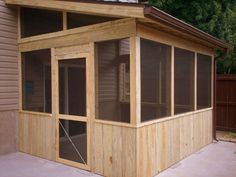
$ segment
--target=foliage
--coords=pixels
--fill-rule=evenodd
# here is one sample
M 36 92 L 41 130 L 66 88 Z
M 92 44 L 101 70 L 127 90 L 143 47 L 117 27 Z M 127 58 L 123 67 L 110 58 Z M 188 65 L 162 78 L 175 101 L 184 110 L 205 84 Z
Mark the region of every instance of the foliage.
M 220 60 L 218 60 L 218 73 L 236 73 L 236 0 L 187 0 L 189 1 L 183 0 L 149 0 L 149 3 L 166 12 L 194 26 L 212 35 L 232 44 L 234 47 L 234 49 Z M 217 58 L 221 55 L 219 51 Z

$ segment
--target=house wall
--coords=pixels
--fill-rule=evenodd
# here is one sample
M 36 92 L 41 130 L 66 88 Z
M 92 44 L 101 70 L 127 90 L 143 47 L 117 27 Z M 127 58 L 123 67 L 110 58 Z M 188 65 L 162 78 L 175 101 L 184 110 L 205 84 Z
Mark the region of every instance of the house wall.
M 17 149 L 17 134 L 18 102 L 18 74 L 17 53 L 17 15 L 16 10 L 7 8 L 3 0 L 0 0 L 0 155 L 16 151 Z

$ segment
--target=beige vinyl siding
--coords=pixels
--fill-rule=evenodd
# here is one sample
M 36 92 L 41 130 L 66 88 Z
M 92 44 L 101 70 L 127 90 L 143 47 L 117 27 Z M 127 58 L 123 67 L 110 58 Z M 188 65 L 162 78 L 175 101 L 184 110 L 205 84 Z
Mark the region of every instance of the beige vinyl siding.
M 0 111 L 10 110 L 14 110 L 18 109 L 18 72 L 17 55 L 18 57 L 17 48 L 17 15 L 16 10 L 8 8 L 5 4 L 3 0 L 0 0 Z

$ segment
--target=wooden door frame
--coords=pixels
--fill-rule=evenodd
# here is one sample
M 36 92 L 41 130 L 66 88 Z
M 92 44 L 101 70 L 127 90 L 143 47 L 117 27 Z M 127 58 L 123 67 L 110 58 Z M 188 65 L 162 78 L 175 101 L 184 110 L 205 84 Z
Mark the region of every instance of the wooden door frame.
M 54 66 L 55 78 L 54 76 L 56 86 L 55 87 L 55 109 L 56 107 L 55 111 L 56 137 L 56 161 L 69 165 L 83 169 L 87 170 L 91 170 L 90 163 L 90 143 L 91 139 L 90 134 L 91 127 L 90 118 L 91 120 L 90 105 L 91 107 L 89 96 L 88 97 L 89 91 L 89 84 L 90 80 L 89 75 L 90 77 L 89 70 L 89 54 L 88 52 L 84 52 L 78 53 L 77 49 L 73 52 L 66 53 L 62 55 L 60 55 L 54 54 Z M 59 113 L 59 64 L 58 64 L 60 60 L 77 59 L 83 59 L 81 58 L 85 59 L 86 63 L 85 65 L 86 71 L 86 116 L 78 116 L 62 114 Z M 87 144 L 87 164 L 85 164 L 79 163 L 64 159 L 59 157 L 59 119 L 73 120 L 75 121 L 82 122 L 86 122 L 86 126 Z M 64 47 L 60 49 L 64 50 Z

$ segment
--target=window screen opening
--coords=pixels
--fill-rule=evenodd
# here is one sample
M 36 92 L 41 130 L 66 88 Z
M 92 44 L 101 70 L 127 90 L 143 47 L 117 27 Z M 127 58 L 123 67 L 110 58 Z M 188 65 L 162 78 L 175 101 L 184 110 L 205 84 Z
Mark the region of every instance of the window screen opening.
M 87 142 L 86 123 L 84 122 L 75 121 L 62 119 L 59 119 L 59 157 L 68 160 L 84 164 L 87 164 Z
M 80 27 L 96 24 L 110 21 L 117 20 L 118 18 L 107 17 L 101 16 L 90 15 L 84 14 L 71 13 L 67 13 L 67 28 L 70 29 Z
M 23 101 L 22 105 L 22 109 L 25 110 L 29 111 L 42 112 L 51 113 L 51 54 L 50 49 L 45 49 L 47 50 L 41 50 L 22 53 L 22 101 Z
M 170 109 L 170 94 L 171 92 L 170 87 L 171 79 L 170 81 L 171 61 L 171 47 L 167 45 L 145 39 L 141 39 L 141 121 L 143 122 L 168 116 L 171 114 Z
M 211 87 L 212 81 L 212 60 L 211 56 L 204 55 L 202 54 L 198 54 L 197 57 L 197 109 L 201 109 L 211 107 L 211 91 L 212 85 Z
M 39 9 L 25 8 L 21 8 L 20 21 L 21 19 L 21 36 L 22 38 L 27 37 L 54 32 L 60 31 L 63 30 L 63 21 L 62 12 L 46 10 Z
M 183 49 L 175 48 L 175 52 L 174 57 L 175 57 L 174 61 L 174 114 L 178 114 L 187 112 L 195 110 L 194 109 L 194 52 L 188 51 Z
M 79 59 L 74 59 L 60 60 L 59 63 L 59 113 L 62 114 L 73 115 L 82 116 L 86 116 L 86 60 L 85 58 L 81 58 Z
M 97 92 L 96 99 L 96 118 L 106 120 L 130 123 L 130 48 L 129 39 L 122 39 L 120 40 L 116 40 L 101 42 L 96 43 L 96 50 L 97 54 L 96 61 L 96 94 Z

